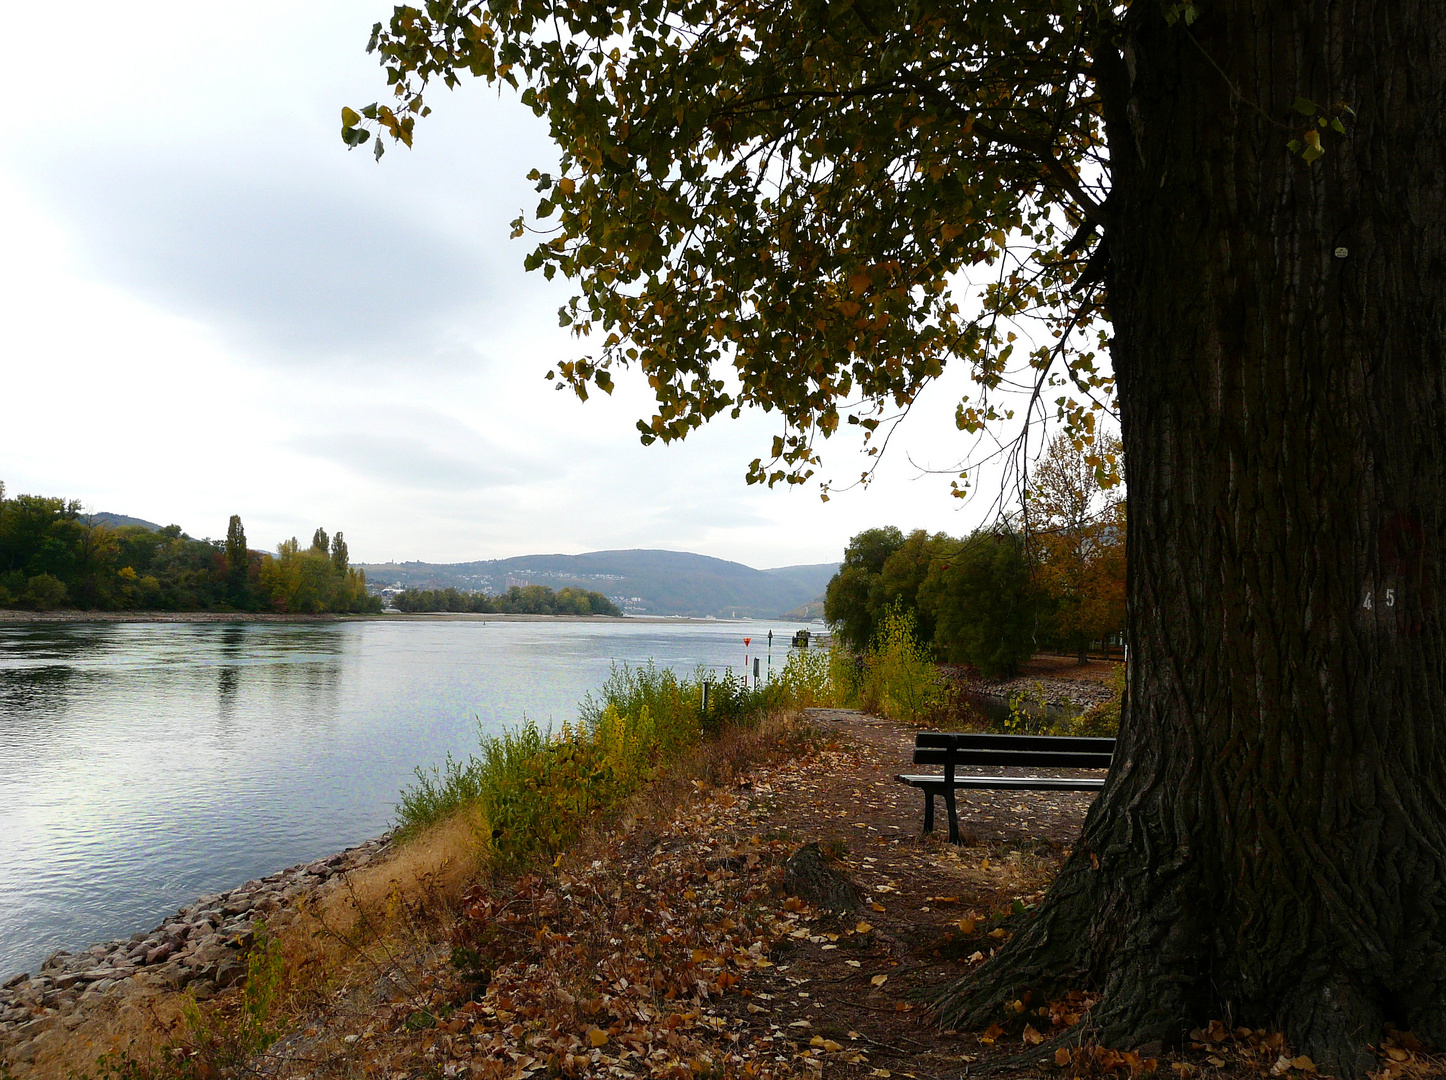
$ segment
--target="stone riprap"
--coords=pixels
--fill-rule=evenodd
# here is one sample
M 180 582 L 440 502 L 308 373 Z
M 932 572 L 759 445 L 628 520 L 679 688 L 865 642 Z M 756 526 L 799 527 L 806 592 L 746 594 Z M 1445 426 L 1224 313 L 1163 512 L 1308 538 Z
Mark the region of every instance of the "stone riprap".
M 1085 709 L 1110 701 L 1114 693 L 1109 687 L 1092 682 L 1026 676 L 1000 682 L 983 684 L 970 688 L 977 692 L 1001 699 L 1006 702 L 1015 694 L 1022 692 L 1027 695 L 1042 695 L 1044 705 L 1063 709 Z
M 184 989 L 202 1001 L 242 979 L 246 970 L 246 951 L 254 940 L 256 923 L 295 909 L 300 903 L 339 883 L 339 876 L 370 864 L 387 850 L 390 837 L 382 836 L 322 860 L 297 865 L 223 893 L 207 895 L 182 908 L 150 932 L 94 945 L 80 952 L 57 951 L 43 963 L 39 972 L 16 975 L 0 986 L 0 1059 L 19 1067 L 18 1076 L 46 1037 L 61 1038 L 99 1004 L 147 992 Z

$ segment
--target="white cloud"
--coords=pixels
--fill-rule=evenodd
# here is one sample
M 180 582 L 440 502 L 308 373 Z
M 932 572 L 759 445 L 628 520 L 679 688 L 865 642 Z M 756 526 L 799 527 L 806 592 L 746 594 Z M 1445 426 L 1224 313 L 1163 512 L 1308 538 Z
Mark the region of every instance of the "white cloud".
M 320 525 L 345 531 L 355 558 L 453 560 L 620 547 L 686 548 L 762 566 L 836 559 L 851 534 L 880 522 L 965 532 L 978 514 L 948 498 L 948 477 L 919 477 L 905 457 L 946 466 L 964 450 L 951 422 L 956 376 L 920 405 L 871 490 L 846 491 L 822 505 L 815 489 L 747 488 L 742 473 L 777 429 L 769 416 L 718 421 L 676 446 L 639 447 L 633 421 L 652 412 L 644 387 L 624 376 L 615 395 L 583 403 L 547 387 L 541 373 L 576 349 L 554 316 L 568 289 L 521 271 L 527 242 L 507 240 L 508 222 L 537 198 L 524 174 L 555 159 L 542 120 L 478 85 L 436 94 L 414 151 L 391 151 L 379 165 L 340 146 L 338 110 L 385 94 L 383 76 L 361 47 L 386 3 L 254 4 L 241 9 L 169 2 L 134 8 L 81 0 L 63 16 L 64 65 L 43 49 L 21 50 L 9 75 L 40 104 L 11 119 L 0 155 L 0 365 L 6 420 L 0 427 L 0 476 L 11 489 L 77 496 L 89 506 L 180 524 L 195 535 L 221 535 L 229 513 L 241 513 L 253 543 L 267 546 Z M 46 8 L 16 11 L 8 31 L 19 40 L 49 38 L 57 16 Z M 842 438 L 826 455 L 831 476 L 850 478 L 864 465 Z

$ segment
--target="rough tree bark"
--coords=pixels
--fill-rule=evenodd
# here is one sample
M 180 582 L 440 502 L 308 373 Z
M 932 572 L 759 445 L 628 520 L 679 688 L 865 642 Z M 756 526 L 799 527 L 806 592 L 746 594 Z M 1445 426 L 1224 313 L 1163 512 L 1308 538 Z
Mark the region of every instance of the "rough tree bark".
M 1187 1029 L 1211 1017 L 1282 1029 L 1297 1048 L 1344 1076 L 1363 1076 L 1386 1020 L 1446 1048 L 1446 659 L 1442 613 L 1446 450 L 1446 4 L 1421 0 L 1316 4 L 1203 0 L 1194 26 L 1167 26 L 1156 4 L 1134 4 L 1114 53 L 1097 55 L 1114 176 L 1105 243 L 1129 495 L 1129 687 L 1116 763 L 1073 855 L 1036 916 L 977 974 L 940 997 L 946 1021 L 979 1020 L 1020 991 L 1093 983 L 1104 994 L 1091 1019 L 1109 1045 L 1177 1044 Z M 1286 148 L 1308 119 L 1290 108 L 1297 97 L 1354 107 L 1345 138 L 1323 132 L 1324 156 L 1311 166 Z

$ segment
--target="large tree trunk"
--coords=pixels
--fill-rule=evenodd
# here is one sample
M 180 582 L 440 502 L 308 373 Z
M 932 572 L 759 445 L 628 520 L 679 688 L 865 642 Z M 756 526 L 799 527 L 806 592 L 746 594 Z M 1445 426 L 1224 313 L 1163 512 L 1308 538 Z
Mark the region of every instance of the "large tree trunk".
M 1201 1 L 1196 24 L 1167 26 L 1158 4 L 1134 4 L 1118 61 L 1099 57 L 1112 163 L 1109 289 L 1129 488 L 1129 687 L 1116 763 L 1076 850 L 1038 913 L 982 971 L 941 998 L 946 1020 L 977 1019 L 1018 991 L 1093 983 L 1104 994 L 1092 1020 L 1110 1045 L 1176 1044 L 1191 1026 L 1212 1018 L 1283 1029 L 1296 1048 L 1344 1075 L 1363 1076 L 1386 1020 L 1446 1047 L 1446 657 L 1442 615 L 1446 450 L 1446 4 L 1424 0 L 1322 4 Z M 1297 97 L 1353 106 L 1345 138 L 1323 131 L 1324 156 L 1311 166 L 1286 148 L 1309 120 L 1290 108 Z

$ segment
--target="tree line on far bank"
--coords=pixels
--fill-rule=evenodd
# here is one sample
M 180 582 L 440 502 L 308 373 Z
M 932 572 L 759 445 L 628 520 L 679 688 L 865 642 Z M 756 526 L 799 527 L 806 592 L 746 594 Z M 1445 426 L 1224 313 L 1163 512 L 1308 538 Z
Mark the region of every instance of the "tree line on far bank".
M 304 549 L 295 537 L 279 545 L 275 556 L 249 549 L 240 516 L 231 516 L 225 540 L 194 539 L 173 524 L 157 530 L 137 525 L 110 526 L 88 520 L 77 501 L 26 494 L 7 499 L 0 482 L 0 607 L 40 610 L 72 609 L 101 610 L 226 611 L 293 613 L 360 613 L 381 611 L 381 599 L 368 595 L 364 571 L 350 567 L 347 547 L 341 531 L 331 537 L 320 527 Z
M 906 535 L 893 526 L 864 530 L 849 542 L 842 565 L 825 592 L 825 617 L 843 643 L 862 651 L 873 647 L 889 613 L 899 610 L 913 620 L 918 640 L 931 646 L 937 660 L 971 664 L 992 677 L 1008 677 L 1038 648 L 1076 652 L 1083 663 L 1090 645 L 1122 631 L 1124 625 L 1125 503 L 1100 486 L 1101 473 L 1118 445 L 1108 438 L 1097 448 L 1083 449 L 1062 435 L 1053 442 L 1028 486 L 1024 512 L 1005 524 L 960 538 L 918 530 Z
M 479 592 L 464 592 L 454 588 L 439 590 L 405 590 L 392 598 L 392 603 L 398 610 L 409 613 L 438 613 L 442 612 L 553 615 L 592 615 L 621 616 L 621 610 L 603 594 L 574 587 L 566 587 L 556 592 L 546 585 L 511 586 L 506 593 L 492 596 Z

